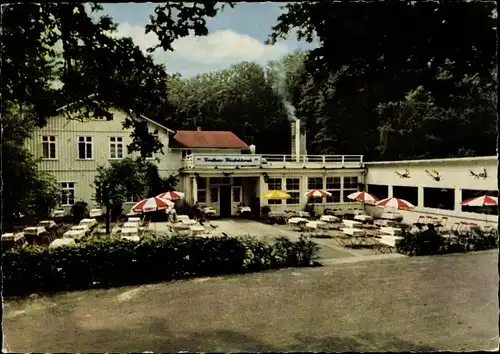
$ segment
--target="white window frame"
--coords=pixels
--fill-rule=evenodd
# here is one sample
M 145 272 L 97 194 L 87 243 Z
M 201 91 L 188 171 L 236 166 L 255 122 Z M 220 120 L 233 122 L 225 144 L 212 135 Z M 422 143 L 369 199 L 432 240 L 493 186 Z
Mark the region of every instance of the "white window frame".
M 45 135 L 41 137 L 42 143 L 42 159 L 45 160 L 56 160 L 57 158 L 56 136 L 52 135 Z M 54 149 L 54 156 L 50 156 L 51 148 L 52 145 Z M 47 146 L 47 156 L 45 156 L 45 146 Z
M 325 180 L 325 190 L 333 194 L 329 197 L 327 197 L 326 202 L 326 203 L 330 204 L 339 203 L 342 201 L 342 177 L 338 176 L 327 176 Z M 329 185 L 328 180 L 331 179 L 334 181 L 336 180 L 334 179 L 338 179 L 338 188 L 329 188 Z M 336 201 L 331 200 L 336 191 L 337 192 L 338 192 L 339 199 Z M 332 181 L 331 185 L 336 185 Z
M 352 193 L 357 192 L 358 190 L 359 177 L 357 176 L 344 176 L 342 182 L 342 189 L 343 189 L 341 199 L 342 200 L 345 202 L 353 202 L 347 198 L 348 195 Z M 346 178 L 350 179 L 351 178 L 356 178 L 356 186 L 354 187 L 350 186 L 346 187 Z
M 275 184 L 279 185 L 279 186 L 278 190 L 282 190 L 283 186 L 283 182 L 282 178 L 278 177 L 279 178 L 269 178 L 267 183 L 268 185 L 268 190 L 274 190 L 273 188 L 269 188 L 269 186 Z M 282 204 L 282 200 L 273 200 L 269 199 L 268 202 L 268 204 L 278 205 Z M 279 184 L 275 182 L 279 180 Z
M 241 203 L 242 201 L 242 187 L 240 186 L 232 186 L 232 194 L 233 192 L 232 198 L 232 202 L 235 203 Z M 235 200 L 236 198 L 235 199 L 236 195 L 238 200 Z
M 91 136 L 78 136 L 77 139 L 77 159 L 80 160 L 92 160 L 94 159 L 93 146 L 93 137 Z M 80 146 L 81 142 L 85 144 L 85 154 L 84 158 L 80 158 Z M 88 150 L 90 146 L 91 156 L 92 157 L 87 157 L 88 155 Z
M 287 205 L 296 205 L 300 204 L 300 178 L 298 177 L 287 177 L 285 181 L 287 194 L 290 194 L 291 198 L 287 199 L 286 202 Z M 298 184 L 297 184 L 296 188 L 290 189 L 289 182 L 289 180 L 298 180 Z M 297 198 L 294 198 L 294 195 L 297 195 Z
M 112 160 L 120 160 L 124 158 L 124 152 L 125 148 L 124 143 L 124 138 L 120 136 L 111 136 L 113 137 L 109 137 L 109 159 Z M 118 146 L 121 146 L 121 156 L 119 156 L 118 151 Z
M 74 205 L 75 201 L 75 187 L 76 183 L 74 182 L 60 182 L 61 192 L 61 206 L 70 206 Z M 72 196 L 73 202 L 69 203 L 71 198 L 66 195 L 67 196 L 64 196 L 65 192 L 69 192 L 67 191 L 73 191 Z M 70 187 L 70 184 L 72 184 L 72 187 Z

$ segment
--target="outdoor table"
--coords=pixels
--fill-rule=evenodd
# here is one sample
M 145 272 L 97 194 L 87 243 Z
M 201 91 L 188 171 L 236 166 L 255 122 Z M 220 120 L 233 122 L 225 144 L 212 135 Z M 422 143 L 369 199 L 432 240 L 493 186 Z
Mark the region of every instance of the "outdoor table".
M 299 211 L 298 213 L 299 217 L 305 218 L 309 218 L 310 217 L 310 213 L 306 211 Z
M 399 220 L 399 221 L 403 219 L 403 217 L 401 214 L 397 213 L 392 213 L 386 212 L 381 215 L 381 219 L 392 220 Z
M 382 227 L 380 230 L 381 232 L 385 234 L 394 236 L 398 235 L 398 236 L 402 234 L 402 230 L 401 228 L 389 227 Z
M 212 216 L 216 215 L 216 210 L 210 207 L 207 207 L 203 210 L 206 216 L 210 215 Z
M 251 214 L 251 208 L 247 206 L 239 206 L 237 212 L 239 213 L 250 212 Z
M 365 214 L 357 214 L 359 215 L 355 215 L 354 219 L 355 221 L 359 221 L 364 222 L 373 221 L 373 217 Z
M 135 242 L 139 242 L 140 241 L 140 237 L 136 235 L 130 236 L 126 235 L 122 235 L 121 238 L 123 240 L 127 240 Z
M 42 220 L 44 221 L 40 221 L 38 225 L 40 227 L 44 227 L 46 230 L 51 229 L 56 227 L 58 225 L 52 220 Z
M 171 225 L 171 229 L 176 230 L 188 230 L 190 229 L 190 225 L 180 222 L 182 223 L 175 223 Z
M 126 222 L 135 222 L 139 223 L 141 222 L 141 218 L 139 217 L 128 217 L 128 221 Z
M 397 243 L 402 239 L 403 239 L 403 237 L 395 236 L 379 236 L 381 237 L 377 238 L 377 242 L 374 246 L 373 249 L 374 253 L 392 253 L 393 249 L 396 248 Z
M 194 225 L 190 227 L 190 231 L 191 230 L 193 236 L 194 236 L 205 233 L 206 231 L 206 230 L 203 226 L 199 225 Z
M 182 222 L 180 223 L 187 225 L 195 225 L 199 223 L 195 220 L 190 219 L 186 220 L 185 219 L 180 221 Z
M 65 210 L 61 209 L 57 210 L 56 210 L 52 213 L 52 217 L 57 218 L 64 217 L 66 213 L 65 214 Z
M 290 224 L 295 224 L 306 223 L 310 221 L 304 218 L 298 217 L 293 217 L 288 220 L 289 225 Z
M 349 228 L 353 228 L 357 226 L 357 227 L 362 226 L 362 223 L 358 221 L 350 220 L 342 220 L 343 224 L 347 226 Z
M 330 215 L 321 215 L 320 218 L 321 221 L 333 223 L 338 222 L 340 222 L 340 218 L 336 217 L 338 216 Z
M 55 240 L 50 243 L 49 248 L 54 248 L 64 246 L 75 245 L 76 243 L 74 239 L 70 238 L 61 238 Z
M 177 220 L 179 221 L 190 220 L 189 216 L 187 215 L 177 215 Z
M 101 209 L 91 209 L 89 213 L 90 218 L 94 218 L 99 217 L 103 215 L 103 213 Z
M 366 236 L 366 231 L 361 229 L 353 228 L 342 228 L 341 230 L 345 235 L 357 237 Z

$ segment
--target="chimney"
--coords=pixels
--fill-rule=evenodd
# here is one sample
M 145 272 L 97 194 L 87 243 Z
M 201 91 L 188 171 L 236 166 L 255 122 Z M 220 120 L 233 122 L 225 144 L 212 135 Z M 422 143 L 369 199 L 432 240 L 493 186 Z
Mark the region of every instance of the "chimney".
M 201 131 L 202 130 L 200 126 L 198 126 L 197 129 L 197 131 Z

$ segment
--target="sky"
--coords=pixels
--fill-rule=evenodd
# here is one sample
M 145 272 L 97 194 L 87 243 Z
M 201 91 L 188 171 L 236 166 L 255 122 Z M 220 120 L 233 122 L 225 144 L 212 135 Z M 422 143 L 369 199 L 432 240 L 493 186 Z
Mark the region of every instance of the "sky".
M 233 9 L 227 7 L 215 17 L 207 20 L 209 35 L 202 37 L 188 36 L 175 41 L 173 45 L 174 52 L 165 52 L 160 48 L 152 55 L 157 63 L 165 64 L 169 73 L 179 73 L 185 76 L 191 76 L 202 73 L 224 69 L 233 64 L 243 61 L 252 61 L 264 65 L 269 61 L 279 59 L 287 54 L 316 47 L 319 43 L 298 42 L 294 34 L 272 46 L 264 44 L 277 18 L 283 11 L 279 8 L 285 3 L 269 2 L 263 2 L 245 3 L 238 3 Z M 122 4 L 104 4 L 104 12 L 112 17 L 119 25 L 117 35 L 131 37 L 138 46 L 144 51 L 158 42 L 155 34 L 145 34 L 145 26 L 149 21 L 149 15 L 153 14 L 157 3 L 124 3 Z

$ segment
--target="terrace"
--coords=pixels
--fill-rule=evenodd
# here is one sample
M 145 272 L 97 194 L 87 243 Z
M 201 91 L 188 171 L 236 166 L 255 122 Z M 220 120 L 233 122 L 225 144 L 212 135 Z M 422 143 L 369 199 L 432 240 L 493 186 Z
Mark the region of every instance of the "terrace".
M 288 155 L 266 154 L 255 155 L 253 154 L 189 154 L 183 160 L 183 167 L 187 169 L 211 169 L 220 167 L 225 168 L 304 168 L 316 169 L 323 168 L 364 168 L 363 155 L 304 155 L 300 156 Z

